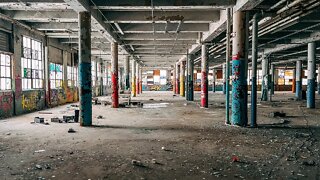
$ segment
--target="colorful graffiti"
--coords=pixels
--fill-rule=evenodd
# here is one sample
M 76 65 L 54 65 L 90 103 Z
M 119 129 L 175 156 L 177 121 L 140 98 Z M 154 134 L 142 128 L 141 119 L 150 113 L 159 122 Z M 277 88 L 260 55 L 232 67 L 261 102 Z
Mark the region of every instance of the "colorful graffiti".
M 11 114 L 10 111 L 12 112 L 13 110 L 13 96 L 12 92 L 2 92 L 0 95 L 0 109 L 1 113 L 0 114 L 7 115 Z
M 44 97 L 44 92 L 42 91 L 31 91 L 33 92 L 23 94 L 22 96 L 22 100 L 21 102 L 23 111 L 24 110 L 30 110 L 28 111 L 36 110 L 40 108 L 39 105 L 40 102 L 43 101 Z
M 165 85 L 146 85 L 148 86 L 144 85 L 142 86 L 142 90 L 145 91 L 172 91 L 172 84 L 169 83 Z

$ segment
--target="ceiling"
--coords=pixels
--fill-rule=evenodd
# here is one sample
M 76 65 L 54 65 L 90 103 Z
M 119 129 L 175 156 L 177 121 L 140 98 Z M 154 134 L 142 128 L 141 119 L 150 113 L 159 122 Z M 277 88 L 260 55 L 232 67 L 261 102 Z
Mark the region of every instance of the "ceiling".
M 133 56 L 135 60 L 147 68 L 171 68 L 178 61 L 184 60 L 187 52 L 200 56 L 200 51 L 201 42 L 209 43 L 210 53 L 210 66 L 218 66 L 225 61 L 226 27 L 226 8 L 231 7 L 233 11 L 242 10 L 250 10 L 249 15 L 250 20 L 255 13 L 261 14 L 259 26 L 259 55 L 266 54 L 273 62 L 280 61 L 292 62 L 296 59 L 306 59 L 307 40 L 319 41 L 320 30 L 319 4 L 318 0 L 143 0 L 107 0 L 1 0 L 0 5 L 0 13 L 11 17 L 45 33 L 48 37 L 58 39 L 61 43 L 69 44 L 77 50 L 78 42 L 78 11 L 90 11 L 92 18 L 92 55 L 107 60 L 111 60 L 110 49 L 110 42 L 116 42 L 120 43 L 119 54 L 119 60 L 124 60 L 127 55 Z M 201 59 L 197 58 L 196 63 Z

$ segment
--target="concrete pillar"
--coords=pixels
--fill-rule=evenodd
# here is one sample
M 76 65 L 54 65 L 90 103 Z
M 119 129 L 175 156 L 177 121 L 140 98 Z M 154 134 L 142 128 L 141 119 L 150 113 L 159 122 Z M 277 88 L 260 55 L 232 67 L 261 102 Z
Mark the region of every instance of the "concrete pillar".
M 63 51 L 63 87 L 61 87 L 65 90 L 67 89 L 68 85 L 68 76 L 67 76 L 69 72 L 67 72 L 67 65 L 68 61 L 67 56 L 68 58 L 68 53 L 67 51 Z
M 142 94 L 142 68 L 140 65 L 139 72 L 139 81 L 140 79 L 139 84 L 139 90 L 140 92 L 138 93 Z
M 212 91 L 215 92 L 216 92 L 216 69 L 213 69 L 213 78 Z
M 139 65 L 138 63 L 136 66 L 136 72 L 135 70 L 136 76 L 136 94 L 140 94 L 140 87 L 139 82 L 140 84 L 139 73 L 139 68 L 140 70 Z
M 201 56 L 201 107 L 207 108 L 208 106 L 208 50 L 207 45 L 203 44 L 202 43 Z
M 185 97 L 185 70 L 186 62 L 184 61 L 183 60 L 180 64 L 180 95 L 181 97 Z
M 112 43 L 111 46 L 111 56 L 112 54 L 111 63 L 111 72 L 112 90 L 112 107 L 114 108 L 118 108 L 119 106 L 119 99 L 118 82 L 118 43 Z
M 194 78 L 193 74 L 194 70 L 194 55 L 190 54 L 188 54 L 187 57 L 187 101 L 194 101 Z
M 131 75 L 132 80 L 132 84 L 131 87 L 132 85 L 131 94 L 132 97 L 136 97 L 136 62 L 133 58 L 132 61 L 132 73 L 131 71 L 132 77 Z
M 222 70 L 223 80 L 223 94 L 226 94 L 226 65 L 225 62 L 222 66 Z
M 263 55 L 261 63 L 262 67 L 262 81 L 261 92 L 262 90 L 261 95 L 261 101 L 267 101 L 268 99 L 268 92 L 269 78 L 268 80 L 269 75 L 268 58 L 267 58 L 264 56 Z
M 258 22 L 257 15 L 256 13 L 253 17 L 252 22 L 252 75 L 251 98 L 251 121 L 250 126 L 252 127 L 256 127 L 257 125 L 257 68 L 258 50 Z
M 91 74 L 91 14 L 88 12 L 79 12 L 78 19 L 79 17 L 79 29 L 80 27 L 79 34 L 79 70 L 80 74 L 79 79 L 79 95 L 80 107 L 79 105 L 80 113 L 79 115 L 80 119 L 80 126 L 92 126 L 92 87 L 91 83 L 92 79 Z
M 122 90 L 123 90 L 123 83 L 124 85 L 123 78 L 124 71 L 123 67 L 119 67 L 119 89 Z
M 293 73 L 292 86 L 292 93 L 295 93 L 296 89 L 296 69 L 293 69 Z
M 307 108 L 311 108 L 311 109 L 315 108 L 315 88 L 316 82 L 315 84 L 316 66 L 316 46 L 315 42 L 311 42 L 313 43 L 308 43 L 308 76 L 307 95 Z
M 94 86 L 95 92 L 95 96 L 98 96 L 99 94 L 98 78 L 98 60 L 97 57 L 94 61 L 95 71 L 94 70 L 95 77 L 94 82 L 95 80 L 95 88 Z
M 124 64 L 124 68 L 125 84 L 125 90 L 128 90 L 130 87 L 129 73 L 130 65 L 129 60 L 130 62 L 130 56 L 126 56 Z
M 173 90 L 172 88 L 174 95 L 176 91 L 176 66 L 175 64 L 173 71 L 172 69 L 173 74 L 172 79 L 172 84 Z
M 233 31 L 234 37 L 233 35 L 232 56 L 232 74 L 233 78 L 232 85 L 232 111 L 231 124 L 239 126 L 246 126 L 248 121 L 247 116 L 247 87 L 246 70 L 247 72 L 246 66 L 247 60 L 244 58 L 245 54 L 244 50 L 245 44 L 245 13 L 240 11 L 234 13 L 233 18 Z
M 297 100 L 301 100 L 302 98 L 302 61 L 297 61 L 296 64 L 296 91 L 295 95 L 297 99 Z
M 271 76 L 271 77 L 270 81 L 271 79 L 270 86 L 270 101 L 271 99 L 271 95 L 274 95 L 274 79 L 275 69 L 275 65 L 271 64 L 270 72 Z
M 320 63 L 318 66 L 318 70 L 317 81 L 317 85 L 318 95 L 320 95 Z
M 175 93 L 178 94 L 180 93 L 180 66 L 177 62 L 176 65 L 176 80 L 175 85 L 176 83 L 176 89 L 175 87 L 176 91 Z

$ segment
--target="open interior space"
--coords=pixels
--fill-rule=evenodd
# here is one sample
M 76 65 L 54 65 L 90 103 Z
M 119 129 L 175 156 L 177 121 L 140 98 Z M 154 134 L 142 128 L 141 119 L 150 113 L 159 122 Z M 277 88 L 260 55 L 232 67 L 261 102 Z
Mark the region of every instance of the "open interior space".
M 320 85 L 320 0 L 107 0 L 0 0 L 0 179 L 208 179 L 320 179 L 319 125 Z

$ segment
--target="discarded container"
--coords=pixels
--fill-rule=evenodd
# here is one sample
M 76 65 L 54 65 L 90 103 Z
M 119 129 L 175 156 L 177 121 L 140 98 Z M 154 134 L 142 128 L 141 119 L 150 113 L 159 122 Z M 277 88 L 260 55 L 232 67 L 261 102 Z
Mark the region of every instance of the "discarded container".
M 79 122 L 79 110 L 75 110 L 74 122 Z

